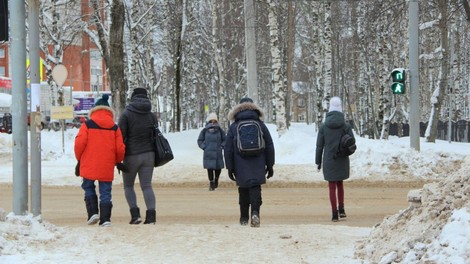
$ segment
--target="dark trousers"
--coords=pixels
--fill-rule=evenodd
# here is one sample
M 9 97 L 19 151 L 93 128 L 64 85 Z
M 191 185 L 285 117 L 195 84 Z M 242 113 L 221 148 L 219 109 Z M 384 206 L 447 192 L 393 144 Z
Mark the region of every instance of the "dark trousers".
M 240 214 L 240 218 L 244 218 L 248 219 L 249 217 L 250 206 L 251 204 L 251 212 L 257 211 L 259 214 L 262 203 L 261 187 L 260 185 L 256 185 L 256 186 L 246 188 L 240 187 L 238 188 L 239 196 Z

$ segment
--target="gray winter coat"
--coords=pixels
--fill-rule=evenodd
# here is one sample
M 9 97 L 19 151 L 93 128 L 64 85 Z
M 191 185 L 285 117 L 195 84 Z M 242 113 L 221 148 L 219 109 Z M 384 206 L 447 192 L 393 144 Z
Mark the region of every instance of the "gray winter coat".
M 345 123 L 344 114 L 341 112 L 333 111 L 327 113 L 325 123 L 321 125 L 318 135 L 316 145 L 316 153 L 315 162 L 317 165 L 322 164 L 324 179 L 327 181 L 339 181 L 348 179 L 350 172 L 350 164 L 349 157 L 337 157 L 335 160 L 334 156 L 338 150 L 339 142 L 344 130 L 350 135 L 354 137 L 351 126 Z
M 199 147 L 204 150 L 203 159 L 203 167 L 206 169 L 220 169 L 224 168 L 224 161 L 222 151 L 223 147 L 225 143 L 225 133 L 221 127 L 217 124 L 207 123 L 206 127 L 200 132 L 197 142 Z
M 237 185 L 244 188 L 252 187 L 266 183 L 266 168 L 273 168 L 275 161 L 275 152 L 273 142 L 271 136 L 267 127 L 261 120 L 263 113 L 259 107 L 253 103 L 244 103 L 236 106 L 234 108 L 229 114 L 229 119 L 234 122 L 231 124 L 227 133 L 227 137 L 224 150 L 225 158 L 225 162 L 227 169 L 234 171 Z M 249 119 L 258 120 L 262 130 L 265 142 L 265 146 L 264 153 L 258 156 L 248 157 L 243 157 L 238 150 L 236 143 L 237 132 L 236 132 L 238 123 L 242 120 L 247 120 Z

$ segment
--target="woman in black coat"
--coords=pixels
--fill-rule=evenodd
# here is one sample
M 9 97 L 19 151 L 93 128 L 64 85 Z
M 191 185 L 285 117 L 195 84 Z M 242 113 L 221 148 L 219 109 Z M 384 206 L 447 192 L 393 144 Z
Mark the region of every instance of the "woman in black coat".
M 349 157 L 335 157 L 337 153 L 341 136 L 345 133 L 347 133 L 354 138 L 351 126 L 345 122 L 344 114 L 342 113 L 341 100 L 339 97 L 333 97 L 330 101 L 329 111 L 326 116 L 325 121 L 320 128 L 319 131 L 316 144 L 316 165 L 320 171 L 323 161 L 323 172 L 324 178 L 329 184 L 329 196 L 332 209 L 332 221 L 338 221 L 338 217 L 345 218 L 346 216 L 344 208 L 344 192 L 343 181 L 349 178 L 350 168 L 350 164 Z
M 209 182 L 210 182 L 209 191 L 213 191 L 218 187 L 218 183 L 219 177 L 221 173 L 221 169 L 224 168 L 224 162 L 222 150 L 225 143 L 225 133 L 219 125 L 217 115 L 214 113 L 210 113 L 207 119 L 207 123 L 200 133 L 197 142 L 199 147 L 204 151 L 203 156 L 203 167 L 207 169 Z

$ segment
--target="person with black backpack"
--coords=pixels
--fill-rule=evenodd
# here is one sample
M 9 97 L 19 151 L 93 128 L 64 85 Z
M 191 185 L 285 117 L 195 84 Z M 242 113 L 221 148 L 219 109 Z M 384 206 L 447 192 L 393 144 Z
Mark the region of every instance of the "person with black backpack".
M 336 222 L 341 218 L 346 218 L 344 206 L 344 192 L 343 181 L 349 178 L 350 170 L 350 164 L 349 155 L 355 151 L 355 141 L 351 126 L 345 122 L 344 115 L 342 111 L 341 100 L 339 97 L 332 97 L 330 101 L 329 111 L 326 115 L 325 121 L 321 126 L 318 133 L 316 145 L 316 153 L 315 162 L 320 172 L 323 163 L 323 174 L 324 178 L 329 184 L 329 196 L 332 209 L 332 221 Z M 343 141 L 351 151 L 344 151 Z M 344 138 L 344 134 L 350 135 Z
M 262 120 L 263 114 L 262 110 L 249 98 L 243 98 L 229 113 L 229 120 L 233 121 L 228 130 L 224 148 L 225 164 L 228 171 L 229 178 L 237 183 L 239 195 L 240 217 L 240 225 L 247 225 L 249 220 L 251 227 L 260 227 L 260 208 L 262 204 L 261 185 L 266 183 L 266 177 L 269 179 L 274 175 L 273 168 L 275 161 L 275 152 L 273 142 L 268 129 Z M 250 205 L 251 207 L 251 219 L 250 216 Z

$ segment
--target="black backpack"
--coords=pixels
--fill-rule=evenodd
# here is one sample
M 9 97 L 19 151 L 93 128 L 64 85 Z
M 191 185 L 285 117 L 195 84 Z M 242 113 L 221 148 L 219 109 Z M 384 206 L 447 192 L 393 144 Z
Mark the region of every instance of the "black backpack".
M 237 140 L 236 144 L 239 151 L 243 156 L 256 156 L 263 152 L 265 148 L 265 143 L 263 133 L 259 121 L 253 120 L 244 120 L 239 122 L 236 129 L 237 131 Z
M 347 157 L 351 155 L 356 152 L 357 147 L 355 143 L 355 138 L 351 136 L 348 134 L 346 129 L 343 129 L 343 133 L 339 141 L 339 143 L 337 151 L 334 156 L 334 160 L 335 159 L 339 157 Z

